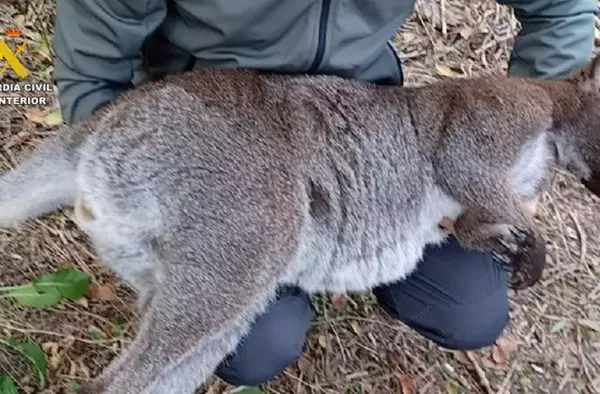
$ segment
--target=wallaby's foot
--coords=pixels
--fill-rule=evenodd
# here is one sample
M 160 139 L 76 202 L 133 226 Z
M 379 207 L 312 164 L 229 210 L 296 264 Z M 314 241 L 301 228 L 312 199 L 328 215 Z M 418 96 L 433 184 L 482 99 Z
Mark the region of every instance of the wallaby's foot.
M 545 266 L 546 256 L 545 244 L 543 240 L 532 227 L 518 226 L 507 224 L 497 224 L 485 223 L 474 213 L 469 211 L 453 222 L 454 235 L 463 247 L 469 249 L 491 252 L 496 261 L 511 272 L 510 287 L 516 289 L 523 289 L 536 283 L 540 278 Z
M 537 236 L 534 231 L 530 229 L 524 230 L 513 226 L 509 227 L 510 237 L 502 236 L 497 239 L 504 252 L 493 251 L 492 255 L 495 261 L 496 261 L 511 272 L 510 283 L 510 287 L 514 289 L 523 289 L 532 286 L 540 279 L 546 264 L 546 248 L 545 243 L 541 237 Z

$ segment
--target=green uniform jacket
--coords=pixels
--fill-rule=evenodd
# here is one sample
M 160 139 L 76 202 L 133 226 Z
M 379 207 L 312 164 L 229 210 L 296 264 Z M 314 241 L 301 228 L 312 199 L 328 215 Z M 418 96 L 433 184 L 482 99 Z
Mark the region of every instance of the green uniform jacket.
M 371 81 L 402 82 L 402 73 L 399 61 L 388 41 L 411 14 L 415 0 L 105 0 L 58 0 L 58 17 L 53 44 L 57 56 L 54 77 L 59 89 L 59 100 L 67 123 L 73 123 L 85 117 L 135 83 L 143 76 L 142 70 L 149 69 L 154 76 L 195 67 L 235 67 L 298 73 L 311 72 L 331 73 Z M 509 74 L 554 78 L 564 77 L 576 67 L 583 65 L 592 56 L 594 35 L 594 15 L 597 10 L 596 0 L 497 0 L 502 4 L 512 6 L 523 28 L 516 40 L 510 63 Z

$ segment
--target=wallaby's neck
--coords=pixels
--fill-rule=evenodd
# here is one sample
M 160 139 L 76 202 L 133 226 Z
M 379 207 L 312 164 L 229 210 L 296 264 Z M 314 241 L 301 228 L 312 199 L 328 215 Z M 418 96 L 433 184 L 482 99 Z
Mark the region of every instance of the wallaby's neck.
M 583 104 L 583 93 L 579 87 L 574 83 L 569 81 L 555 80 L 532 80 L 531 84 L 540 87 L 545 90 L 552 101 L 553 106 L 552 111 L 553 121 L 555 125 L 560 125 L 561 123 L 570 122 L 574 119 L 577 119 Z

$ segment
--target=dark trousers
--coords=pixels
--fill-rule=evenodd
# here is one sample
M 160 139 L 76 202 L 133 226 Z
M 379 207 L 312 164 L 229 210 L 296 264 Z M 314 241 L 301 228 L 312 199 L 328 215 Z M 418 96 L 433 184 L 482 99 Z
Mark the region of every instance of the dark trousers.
M 416 271 L 405 280 L 375 289 L 374 293 L 379 303 L 388 314 L 406 324 L 425 337 L 448 349 L 463 350 L 476 349 L 493 344 L 508 322 L 507 273 L 493 261 L 490 255 L 464 249 L 451 237 L 448 242 L 440 247 L 429 247 Z M 314 314 L 308 295 L 296 288 L 286 288 L 281 290 L 279 297 L 269 310 L 258 318 L 249 334 L 234 353 L 221 363 L 216 372 L 217 376 L 234 385 L 258 385 L 267 381 L 289 366 L 299 357 Z
M 377 288 L 374 292 L 380 305 L 391 316 L 403 322 L 425 337 L 446 348 L 468 350 L 493 344 L 508 322 L 507 273 L 493 261 L 489 254 L 465 250 L 452 238 L 441 247 L 429 247 L 416 271 L 404 281 Z M 221 363 L 216 372 L 219 377 L 234 385 L 257 385 L 269 380 L 295 361 L 299 357 L 314 314 L 308 295 L 297 288 L 282 288 L 277 299 L 265 313 L 258 318 L 249 334 L 240 344 L 234 353 Z M 158 37 L 150 43 L 159 47 L 157 52 L 150 47 L 146 54 L 146 71 L 150 79 L 191 68 L 194 60 L 190 55 L 172 48 Z M 382 84 L 402 84 L 403 75 L 401 61 L 391 62 L 384 57 L 369 69 L 372 75 L 388 75 L 391 77 L 373 81 Z

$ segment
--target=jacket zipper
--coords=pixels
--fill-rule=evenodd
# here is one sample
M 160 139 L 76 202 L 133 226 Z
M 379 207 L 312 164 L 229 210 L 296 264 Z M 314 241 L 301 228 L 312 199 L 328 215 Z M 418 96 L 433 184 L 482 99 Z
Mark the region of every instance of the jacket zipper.
M 315 73 L 317 70 L 323 58 L 325 49 L 326 34 L 327 28 L 327 24 L 330 10 L 331 0 L 323 0 L 319 24 L 319 31 L 317 51 L 313 62 L 308 72 L 311 73 Z

